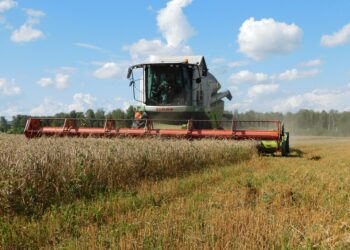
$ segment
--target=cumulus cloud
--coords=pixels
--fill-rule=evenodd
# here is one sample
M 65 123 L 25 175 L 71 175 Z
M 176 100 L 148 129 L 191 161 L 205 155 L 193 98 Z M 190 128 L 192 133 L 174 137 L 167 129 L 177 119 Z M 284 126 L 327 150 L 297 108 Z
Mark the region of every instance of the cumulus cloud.
M 0 3 L 0 13 L 2 13 L 11 9 L 17 6 L 17 2 L 12 0 L 1 0 Z
M 45 13 L 41 11 L 30 9 L 25 9 L 27 15 L 27 19 L 25 23 L 21 25 L 19 29 L 14 30 L 11 35 L 11 40 L 16 43 L 23 43 L 37 40 L 43 37 L 44 37 L 44 33 L 40 30 L 33 27 L 35 25 L 40 23 L 40 18 L 46 15 L 45 14 Z
M 248 91 L 248 97 L 254 98 L 260 95 L 267 95 L 271 94 L 275 92 L 279 89 L 279 85 L 277 84 L 259 84 L 252 86 Z
M 320 73 L 321 72 L 317 69 L 314 69 L 305 71 L 301 71 L 297 69 L 291 69 L 289 70 L 284 71 L 286 72 L 280 73 L 277 77 L 278 81 L 279 80 L 293 80 L 305 78 L 314 76 Z M 274 78 L 276 77 L 276 76 L 271 77 Z
M 294 95 L 296 96 L 292 96 L 285 99 L 280 103 L 279 104 L 274 106 L 273 109 L 274 112 L 281 112 L 294 111 L 302 106 L 304 99 L 303 95 Z
M 118 63 L 112 62 L 108 62 L 106 63 L 105 63 L 92 74 L 97 78 L 102 79 L 122 78 L 124 71 L 121 65 L 116 64 Z
M 92 108 L 93 105 L 96 100 L 97 99 L 90 94 L 76 93 L 73 97 L 73 103 L 68 105 L 68 110 L 84 111 L 85 110 L 88 108 Z
M 46 77 L 42 78 L 36 82 L 42 87 L 45 87 L 52 86 L 56 87 L 58 89 L 64 89 L 68 87 L 69 85 L 69 81 L 70 75 L 62 73 L 57 73 L 54 78 Z
M 72 103 L 68 104 L 65 104 L 61 102 L 55 101 L 49 98 L 45 98 L 42 104 L 30 110 L 30 115 L 35 116 L 44 116 L 53 115 L 60 112 L 69 112 L 73 110 L 81 112 L 93 107 L 94 104 L 96 100 L 97 99 L 90 94 L 79 93 L 75 93 L 77 94 L 74 94 Z
M 183 8 L 191 4 L 192 0 L 172 0 L 167 3 L 166 7 L 162 9 L 158 12 L 157 19 L 157 23 L 158 27 L 166 41 L 169 46 L 175 46 L 175 47 L 179 45 L 185 41 L 194 34 L 194 29 L 189 23 L 186 17 L 183 12 Z
M 187 7 L 193 0 L 170 0 L 164 9 L 159 10 L 157 17 L 157 26 L 165 41 L 158 39 L 146 40 L 148 39 L 142 39 L 132 44 L 124 46 L 123 49 L 127 51 L 131 54 L 132 58 L 136 60 L 145 59 L 151 60 L 151 58 L 162 56 L 185 55 L 193 54 L 191 48 L 184 43 L 194 34 L 194 28 L 189 23 L 183 12 L 183 8 Z
M 193 53 L 190 47 L 186 45 L 182 45 L 174 46 L 163 43 L 160 39 L 151 40 L 141 39 L 140 40 L 130 45 L 124 46 L 123 49 L 127 51 L 131 54 L 132 58 L 137 60 L 145 58 L 149 58 L 147 59 L 152 62 L 152 58 L 162 56 L 188 55 Z
M 0 93 L 4 95 L 18 95 L 21 93 L 21 89 L 18 85 L 17 86 L 13 80 L 10 82 L 7 80 L 3 78 L 0 78 Z
M 291 81 L 314 76 L 320 73 L 319 69 L 303 70 L 294 69 L 290 69 L 278 74 L 269 75 L 264 73 L 255 73 L 247 70 L 243 70 L 236 73 L 233 73 L 229 78 L 229 82 L 236 85 L 245 83 L 256 84 L 262 83 L 273 82 L 277 80 L 284 81 Z
M 324 46 L 328 47 L 332 47 L 343 44 L 347 43 L 350 39 L 350 23 L 349 23 L 344 26 L 338 31 L 330 35 L 323 35 L 321 38 L 321 45 Z
M 53 115 L 60 112 L 67 112 L 67 106 L 64 104 L 60 102 L 54 101 L 49 98 L 45 98 L 43 102 L 43 103 L 38 106 L 31 109 L 30 111 L 30 115 L 35 116 L 46 116 Z
M 302 66 L 307 67 L 314 67 L 319 66 L 323 64 L 323 61 L 320 59 L 314 59 L 309 61 L 303 62 L 301 64 Z
M 28 42 L 36 40 L 44 36 L 43 35 L 42 31 L 35 29 L 32 26 L 25 24 L 18 29 L 13 31 L 11 36 L 11 40 L 14 42 L 19 43 Z
M 350 111 L 349 99 L 350 97 L 350 87 L 340 89 L 316 89 L 312 91 L 303 94 L 291 96 L 285 99 L 278 104 L 273 107 L 273 110 L 277 112 L 295 111 L 301 108 L 305 108 L 317 110 L 328 110 L 335 109 L 341 111 Z
M 300 45 L 302 36 L 302 30 L 297 25 L 278 22 L 271 18 L 267 19 L 256 20 L 253 18 L 248 18 L 241 26 L 239 36 L 238 34 L 239 51 L 251 58 L 255 60 L 260 60 L 271 55 L 284 54 L 290 53 Z
M 229 82 L 233 84 L 239 84 L 248 83 L 255 84 L 263 82 L 268 80 L 269 78 L 270 77 L 266 74 L 262 73 L 257 73 L 251 72 L 247 70 L 244 70 L 237 73 L 232 74 L 229 79 Z

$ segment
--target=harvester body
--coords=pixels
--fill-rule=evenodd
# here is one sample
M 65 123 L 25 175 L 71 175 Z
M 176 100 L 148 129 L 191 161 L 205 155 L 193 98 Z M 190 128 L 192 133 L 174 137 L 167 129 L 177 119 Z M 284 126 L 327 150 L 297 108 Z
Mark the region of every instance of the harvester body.
M 165 120 L 173 124 L 177 121 L 190 119 L 195 120 L 210 120 L 211 123 L 197 124 L 193 125 L 198 128 L 204 128 L 204 124 L 208 128 L 217 128 L 221 127 L 218 120 L 222 120 L 224 112 L 224 98 L 231 100 L 232 98 L 230 91 L 219 92 L 221 86 L 217 79 L 209 72 L 203 56 L 184 56 L 180 57 L 166 57 L 158 58 L 151 62 L 134 65 L 129 68 L 128 77 L 130 80 L 130 85 L 133 86 L 135 100 L 139 101 L 140 105 L 136 106 L 136 111 L 145 112 L 150 119 Z M 142 71 L 139 77 L 139 83 L 136 83 L 133 72 L 137 69 Z M 135 90 L 138 85 L 140 90 L 138 97 Z
M 26 137 L 31 138 L 43 136 L 72 136 L 85 137 L 89 136 L 104 137 L 140 137 L 155 136 L 165 138 L 190 139 L 202 139 L 206 138 L 234 140 L 254 140 L 258 141 L 260 151 L 267 153 L 273 153 L 279 151 L 285 156 L 289 154 L 289 133 L 284 131 L 284 127 L 281 121 L 236 121 L 232 115 L 225 115 L 223 98 L 232 99 L 230 91 L 219 92 L 221 85 L 213 75 L 209 73 L 203 56 L 160 58 L 153 62 L 134 65 L 129 68 L 127 77 L 133 89 L 135 99 L 141 103 L 135 109 L 135 118 L 131 120 L 115 120 L 111 119 L 95 120 L 64 118 L 28 118 L 24 132 Z M 137 80 L 134 76 L 136 70 L 141 71 Z M 139 92 L 135 90 L 139 87 Z

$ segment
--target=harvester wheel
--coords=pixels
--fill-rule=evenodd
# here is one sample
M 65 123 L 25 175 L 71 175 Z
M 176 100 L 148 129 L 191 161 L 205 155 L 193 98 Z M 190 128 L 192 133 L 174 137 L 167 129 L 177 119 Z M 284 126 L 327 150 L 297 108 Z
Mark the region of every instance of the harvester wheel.
M 285 132 L 283 138 L 282 137 L 281 150 L 282 156 L 288 156 L 289 152 L 290 152 L 289 143 L 289 132 Z

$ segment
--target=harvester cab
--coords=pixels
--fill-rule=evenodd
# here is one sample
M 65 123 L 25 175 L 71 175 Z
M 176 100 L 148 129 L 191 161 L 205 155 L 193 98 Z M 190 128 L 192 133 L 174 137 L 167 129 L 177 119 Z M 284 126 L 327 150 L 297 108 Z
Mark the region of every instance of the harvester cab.
M 129 85 L 133 87 L 134 99 L 140 102 L 140 105 L 136 107 L 136 112 L 145 112 L 148 118 L 153 119 L 162 120 L 165 124 L 167 119 L 172 125 L 188 119 L 209 121 L 195 124 L 197 128 L 218 128 L 222 127 L 219 121 L 223 119 L 224 111 L 224 98 L 231 100 L 232 98 L 230 91 L 219 92 L 221 86 L 217 79 L 209 72 L 203 56 L 183 56 L 181 57 L 165 57 L 159 58 L 150 63 L 146 63 L 134 65 L 129 68 L 127 78 L 131 80 Z M 134 75 L 134 70 L 138 70 L 143 70 L 136 81 Z

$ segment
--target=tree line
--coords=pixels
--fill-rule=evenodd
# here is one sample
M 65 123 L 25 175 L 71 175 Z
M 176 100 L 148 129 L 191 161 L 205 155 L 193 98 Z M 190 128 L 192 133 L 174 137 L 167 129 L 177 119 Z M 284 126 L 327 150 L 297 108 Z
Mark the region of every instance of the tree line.
M 311 135 L 318 136 L 316 135 L 329 136 L 350 136 L 350 112 L 339 112 L 335 110 L 325 111 L 317 111 L 302 109 L 295 113 L 290 112 L 283 114 L 284 113 L 272 112 L 262 113 L 258 112 L 250 111 L 243 113 L 238 113 L 236 110 L 233 115 L 234 119 L 241 120 L 279 120 L 283 122 L 286 130 L 296 135 Z
M 333 110 L 328 112 L 324 111 L 316 111 L 303 109 L 295 113 L 287 112 L 289 113 L 268 112 L 264 113 L 260 112 L 251 111 L 240 113 L 237 111 L 233 111 L 233 119 L 238 120 L 280 120 L 284 122 L 286 130 L 298 135 L 314 135 L 337 136 L 350 136 L 350 112 L 340 112 Z M 134 108 L 131 106 L 125 111 L 117 109 L 107 113 L 101 109 L 95 110 L 90 109 L 85 112 L 80 112 L 72 111 L 69 113 L 58 113 L 52 117 L 59 118 L 78 118 L 82 120 L 86 120 L 88 126 L 96 127 L 101 125 L 102 120 L 107 118 L 112 119 L 133 119 L 134 115 Z M 7 121 L 4 117 L 0 117 L 0 132 L 15 133 L 23 133 L 26 121 L 29 116 L 25 115 L 17 115 L 12 118 L 12 121 Z M 44 125 L 61 126 L 62 121 L 56 120 L 49 121 Z M 128 121 L 125 121 L 125 126 L 129 126 Z M 95 119 L 100 120 L 100 124 L 98 121 L 89 121 Z
M 49 117 L 42 116 L 39 118 L 74 118 L 79 120 L 84 126 L 95 127 L 99 127 L 103 122 L 106 118 L 115 120 L 122 119 L 131 120 L 129 121 L 125 121 L 123 125 L 128 126 L 134 116 L 134 109 L 131 105 L 126 111 L 120 109 L 116 109 L 112 111 L 107 113 L 102 109 L 97 109 L 96 111 L 89 109 L 85 112 L 77 112 L 74 110 L 68 113 L 61 112 L 56 114 L 53 116 L 47 116 Z M 17 115 L 12 117 L 12 121 L 7 121 L 2 115 L 0 118 L 0 132 L 10 133 L 14 134 L 18 134 L 23 133 L 27 119 L 31 116 L 25 115 Z M 63 120 L 57 119 L 58 120 L 52 119 L 53 120 L 43 121 L 41 125 L 50 126 L 63 126 Z

